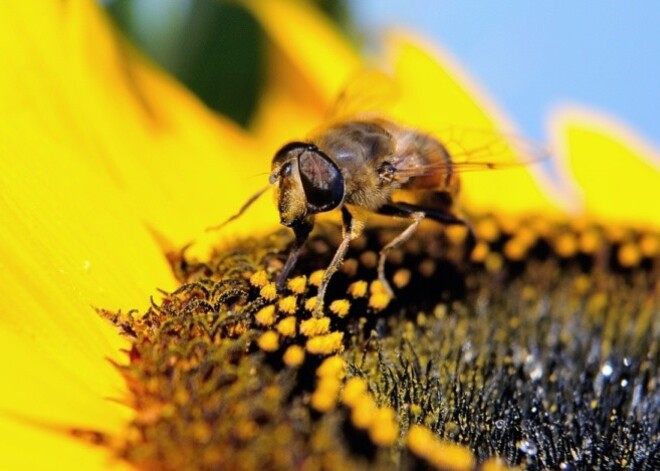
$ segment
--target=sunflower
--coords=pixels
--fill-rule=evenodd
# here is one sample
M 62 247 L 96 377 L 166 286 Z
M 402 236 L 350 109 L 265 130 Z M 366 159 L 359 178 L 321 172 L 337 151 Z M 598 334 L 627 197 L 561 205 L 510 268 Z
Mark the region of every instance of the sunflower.
M 244 178 L 268 167 L 272 150 L 321 121 L 345 82 L 366 63 L 324 18 L 303 3 L 242 1 L 267 33 L 269 54 L 266 86 L 249 132 L 213 113 L 126 42 L 92 1 L 60 2 L 7 2 L 0 21 L 2 132 L 2 259 L 0 344 L 5 354 L 0 409 L 4 468 L 112 467 L 308 467 L 434 467 L 454 469 L 522 464 L 535 469 L 567 466 L 652 467 L 660 460 L 658 409 L 660 216 L 657 207 L 660 172 L 654 150 L 620 126 L 584 110 L 565 110 L 552 117 L 552 132 L 568 191 L 553 190 L 528 166 L 489 175 L 465 175 L 463 207 L 474 219 L 478 243 L 470 255 L 474 269 L 465 272 L 464 233 L 425 231 L 392 258 L 389 269 L 398 297 L 390 299 L 374 280 L 374 257 L 391 229 L 370 230 L 353 246 L 329 295 L 327 316 L 311 317 L 308 302 L 339 236 L 333 224 L 321 226 L 285 293 L 275 292 L 273 283 L 291 236 L 274 230 L 278 215 L 270 203 L 259 204 L 219 235 L 204 229 L 231 215 L 262 182 Z M 445 54 L 402 32 L 388 37 L 381 61 L 403 93 L 392 114 L 403 121 L 431 130 L 447 125 L 501 131 L 506 121 Z

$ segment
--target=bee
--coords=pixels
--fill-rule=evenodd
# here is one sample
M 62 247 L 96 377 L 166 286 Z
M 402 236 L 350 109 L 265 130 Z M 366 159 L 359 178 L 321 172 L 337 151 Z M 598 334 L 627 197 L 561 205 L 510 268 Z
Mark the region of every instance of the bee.
M 318 316 L 322 315 L 324 297 L 331 279 L 341 265 L 351 242 L 362 233 L 368 213 L 392 216 L 408 220 L 409 224 L 393 239 L 380 249 L 377 270 L 378 278 L 384 289 L 393 297 L 393 291 L 385 275 L 385 265 L 388 253 L 411 238 L 423 220 L 428 219 L 446 225 L 462 225 L 468 227 L 468 244 L 473 246 L 475 239 L 469 222 L 455 214 L 455 203 L 460 187 L 460 172 L 466 169 L 489 169 L 498 167 L 498 162 L 466 159 L 457 163 L 444 144 L 431 134 L 399 123 L 373 112 L 354 113 L 347 119 L 336 119 L 329 125 L 315 131 L 305 140 L 289 142 L 276 151 L 272 163 L 268 184 L 275 187 L 281 224 L 292 229 L 295 239 L 283 268 L 276 281 L 278 290 L 283 290 L 286 281 L 297 262 L 319 214 L 340 210 L 342 218 L 342 239 L 329 265 L 325 270 L 318 289 L 314 314 Z M 240 211 L 225 223 L 239 217 L 268 187 L 249 198 Z M 403 201 L 397 197 L 403 192 L 414 195 L 414 203 Z

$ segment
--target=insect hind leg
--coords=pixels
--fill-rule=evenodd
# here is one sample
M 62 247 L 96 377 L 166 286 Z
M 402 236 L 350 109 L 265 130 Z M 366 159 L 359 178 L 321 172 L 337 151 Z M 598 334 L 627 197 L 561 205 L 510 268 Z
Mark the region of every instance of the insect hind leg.
M 468 229 L 466 254 L 468 257 L 476 244 L 476 237 L 472 226 L 469 222 L 454 215 L 452 213 L 401 202 L 402 203 L 393 203 L 385 205 L 378 210 L 378 214 L 388 215 L 405 218 L 413 219 L 413 222 L 396 237 L 382 248 L 379 254 L 378 269 L 378 278 L 385 290 L 394 298 L 394 294 L 392 288 L 385 276 L 385 264 L 387 256 L 390 251 L 406 242 L 414 234 L 422 220 L 427 218 L 443 224 L 452 225 L 463 225 Z

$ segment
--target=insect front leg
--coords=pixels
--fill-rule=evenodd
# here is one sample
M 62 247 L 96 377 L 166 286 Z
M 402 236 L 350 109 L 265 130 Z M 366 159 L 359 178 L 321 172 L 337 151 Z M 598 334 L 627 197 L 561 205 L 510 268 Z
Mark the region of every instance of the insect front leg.
M 341 211 L 342 211 L 343 229 L 342 228 L 343 238 L 331 262 L 324 272 L 323 277 L 318 289 L 316 301 L 313 313 L 315 317 L 323 317 L 323 306 L 325 294 L 330 280 L 341 264 L 351 241 L 358 237 L 361 232 L 361 224 L 356 224 L 355 219 L 345 206 L 342 206 Z
M 295 241 L 287 260 L 281 272 L 276 281 L 277 290 L 280 292 L 284 290 L 284 286 L 291 271 L 293 270 L 306 241 L 314 226 L 314 220 L 313 215 L 292 226 L 295 236 Z

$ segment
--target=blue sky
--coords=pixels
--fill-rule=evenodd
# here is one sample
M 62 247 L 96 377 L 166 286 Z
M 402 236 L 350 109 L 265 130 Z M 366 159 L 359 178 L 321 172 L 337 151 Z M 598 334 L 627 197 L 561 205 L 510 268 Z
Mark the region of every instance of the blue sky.
M 632 128 L 656 148 L 660 149 L 660 0 L 623 1 L 601 0 L 509 0 L 505 1 L 485 0 L 357 0 L 350 4 L 362 30 L 370 37 L 377 38 L 378 32 L 390 26 L 404 27 L 427 37 L 447 50 L 495 101 L 524 134 L 535 140 L 546 140 L 546 121 L 551 111 L 562 104 L 576 104 L 606 113 Z

